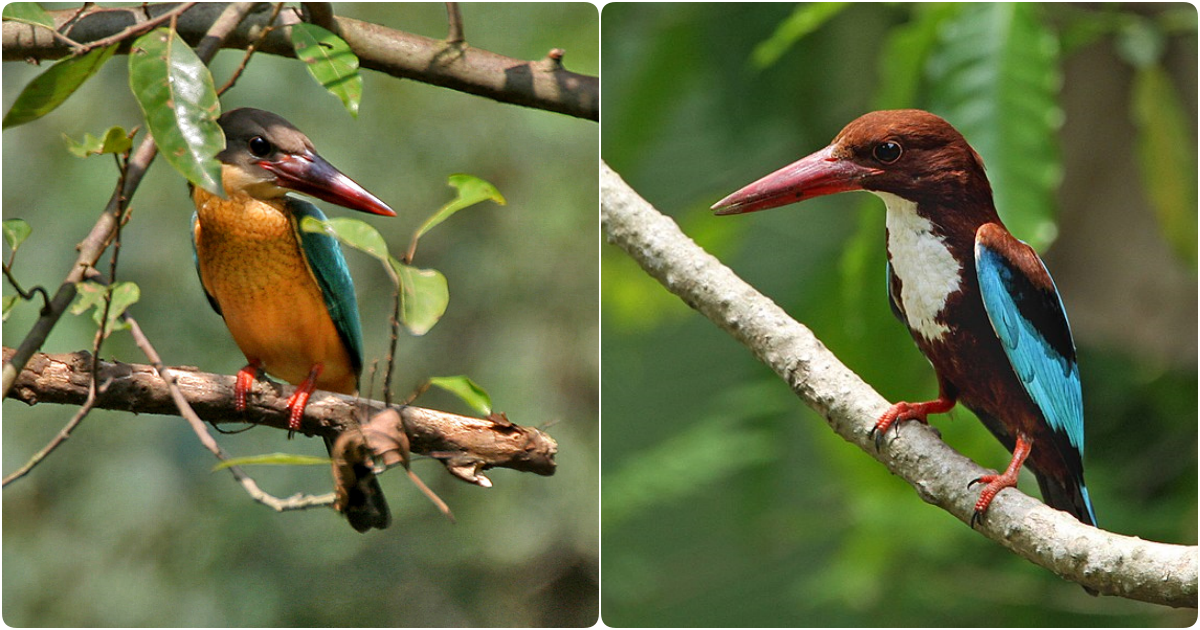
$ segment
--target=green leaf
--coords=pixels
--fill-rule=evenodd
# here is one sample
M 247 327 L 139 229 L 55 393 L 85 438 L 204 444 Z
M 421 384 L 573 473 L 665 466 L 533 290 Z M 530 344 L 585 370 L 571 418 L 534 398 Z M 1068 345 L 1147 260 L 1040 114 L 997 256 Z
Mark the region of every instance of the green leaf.
M 65 134 L 63 136 L 67 143 L 69 152 L 77 156 L 86 158 L 90 155 L 97 155 L 111 153 L 123 153 L 129 150 L 132 145 L 132 140 L 129 134 L 122 128 L 117 125 L 109 129 L 100 139 L 86 132 L 82 142 L 77 142 Z
M 1054 193 L 1062 178 L 1061 158 L 1056 137 L 1064 117 L 1058 102 L 1061 74 L 1057 39 L 1044 22 L 1040 5 L 1028 3 L 967 3 L 944 25 L 938 49 L 932 54 L 928 69 L 934 112 L 946 118 L 959 129 L 985 161 L 1001 217 L 1016 236 L 1043 250 L 1056 236 Z
M 346 42 L 332 32 L 318 26 L 306 23 L 299 23 L 292 26 L 290 33 L 291 42 L 298 59 L 304 61 L 311 75 L 321 86 L 340 99 L 352 116 L 357 117 L 358 109 L 362 94 L 362 79 L 359 73 L 359 60 Z
M 485 390 L 466 376 L 450 376 L 448 377 L 433 377 L 429 379 L 431 385 L 438 387 L 455 395 L 480 414 L 487 415 L 491 413 L 491 404 L 490 397 Z
M 84 281 L 76 284 L 77 294 L 76 299 L 69 309 L 72 314 L 79 315 L 91 310 L 93 319 L 99 327 L 103 316 L 105 296 L 111 287 L 112 296 L 108 316 L 108 321 L 105 329 L 107 333 L 117 330 L 129 329 L 129 325 L 118 320 L 128 307 L 137 302 L 140 297 L 140 288 L 133 282 L 119 282 L 107 287 L 93 281 Z
M 215 472 L 227 468 L 235 466 L 262 465 L 285 465 L 289 466 L 312 465 L 323 465 L 327 466 L 331 464 L 331 459 L 327 457 L 306 456 L 284 453 L 273 453 L 259 455 L 227 459 L 213 466 L 212 471 Z
M 43 26 L 54 31 L 54 20 L 40 5 L 34 2 L 13 2 L 4 6 L 3 11 L 3 19 L 6 21 L 15 21 Z
M 22 219 L 8 219 L 3 221 L 3 231 L 5 240 L 8 244 L 11 250 L 15 252 L 20 245 L 28 238 L 32 230 L 30 225 Z
M 493 201 L 500 205 L 506 205 L 506 200 L 493 185 L 482 179 L 466 174 L 453 174 L 448 179 L 448 184 L 457 190 L 456 198 L 442 207 L 423 223 L 414 236 L 414 240 L 418 239 L 430 230 L 460 210 L 484 201 Z
M 758 44 L 752 53 L 751 61 L 754 68 L 761 70 L 773 64 L 801 39 L 815 31 L 849 5 L 845 2 L 824 2 L 798 5 L 787 19 L 780 24 L 768 39 Z
M 423 335 L 433 327 L 445 312 L 448 305 L 449 297 L 446 278 L 440 272 L 430 269 L 421 269 L 400 263 L 394 259 L 390 259 L 392 267 L 400 281 L 401 323 L 415 336 Z
M 116 51 L 119 45 L 115 44 L 107 47 L 95 49 L 81 56 L 64 58 L 36 77 L 23 89 L 4 118 L 2 124 L 5 129 L 35 120 L 49 113 L 60 105 L 89 78 L 95 74 Z
M 3 301 L 3 311 L 2 320 L 5 321 L 13 309 L 21 300 L 20 295 L 12 294 L 14 295 L 4 296 Z
M 953 16 L 959 6 L 951 3 L 921 3 L 912 5 L 912 17 L 908 23 L 894 27 L 889 31 L 880 56 L 879 86 L 874 97 L 875 109 L 896 109 L 911 108 L 917 105 L 917 95 L 928 57 L 937 40 L 937 34 L 944 21 Z
M 1132 112 L 1137 131 L 1137 154 L 1142 184 L 1155 211 L 1162 235 L 1179 257 L 1194 264 L 1197 260 L 1197 163 L 1194 148 L 1188 139 L 1194 137 L 1194 131 L 1190 129 L 1182 102 L 1167 73 L 1159 65 L 1139 69 L 1135 77 L 1132 92 Z
M 223 197 L 224 191 L 221 185 L 221 166 L 214 156 L 225 147 L 224 135 L 216 121 L 220 108 L 210 72 L 189 46 L 171 29 L 158 28 L 136 40 L 129 54 L 130 86 L 144 114 L 147 126 L 164 158 L 192 183 Z

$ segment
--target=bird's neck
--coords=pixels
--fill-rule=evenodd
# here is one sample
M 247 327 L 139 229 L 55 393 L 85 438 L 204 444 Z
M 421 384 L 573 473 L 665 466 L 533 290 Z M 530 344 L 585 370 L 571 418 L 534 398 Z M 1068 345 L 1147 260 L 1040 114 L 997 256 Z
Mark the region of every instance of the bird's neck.
M 193 198 L 199 220 L 204 229 L 212 235 L 237 236 L 248 239 L 275 239 L 287 237 L 293 238 L 293 217 L 288 209 L 286 197 L 271 199 L 258 199 L 242 193 L 230 193 L 227 198 L 222 198 L 196 186 L 193 191 Z
M 908 326 L 916 334 L 931 342 L 943 339 L 950 330 L 944 312 L 950 297 L 968 288 L 974 276 L 974 232 L 983 221 L 973 222 L 967 213 L 952 209 L 932 208 L 890 193 L 875 192 L 886 204 L 887 251 L 893 274 L 899 282 L 899 291 L 893 291 L 893 298 L 902 312 Z

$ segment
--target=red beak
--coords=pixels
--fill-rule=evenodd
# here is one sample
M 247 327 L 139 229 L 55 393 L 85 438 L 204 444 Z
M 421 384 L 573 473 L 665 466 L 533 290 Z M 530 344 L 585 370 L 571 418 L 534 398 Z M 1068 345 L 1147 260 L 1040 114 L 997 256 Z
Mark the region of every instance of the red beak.
M 397 216 L 389 206 L 337 169 L 316 153 L 309 151 L 299 154 L 287 154 L 277 161 L 260 161 L 259 165 L 274 174 L 278 185 L 351 209 L 384 216 Z
M 825 148 L 764 177 L 733 193 L 712 206 L 717 215 L 739 214 L 772 208 L 815 197 L 846 191 L 863 189 L 860 182 L 865 177 L 882 172 L 834 155 L 834 145 Z

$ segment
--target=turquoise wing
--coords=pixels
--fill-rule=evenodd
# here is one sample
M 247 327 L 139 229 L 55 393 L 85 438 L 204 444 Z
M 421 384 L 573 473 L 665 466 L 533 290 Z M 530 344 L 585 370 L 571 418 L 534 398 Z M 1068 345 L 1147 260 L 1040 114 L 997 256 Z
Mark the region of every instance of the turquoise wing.
M 977 239 L 975 251 L 977 275 L 985 310 L 1009 360 L 1024 387 L 1052 429 L 1066 438 L 1070 445 L 1082 456 L 1084 449 L 1084 426 L 1080 376 L 1068 321 L 1058 293 L 1045 267 L 1028 246 L 1007 235 L 1001 237 L 990 231 L 984 238 Z
M 323 221 L 328 219 L 316 206 L 302 200 L 287 197 L 293 215 L 298 236 L 305 256 L 322 292 L 326 306 L 338 333 L 349 352 L 356 375 L 361 373 L 364 355 L 360 320 L 354 285 L 347 265 L 337 240 L 325 233 L 306 232 L 299 229 L 299 222 L 307 216 Z

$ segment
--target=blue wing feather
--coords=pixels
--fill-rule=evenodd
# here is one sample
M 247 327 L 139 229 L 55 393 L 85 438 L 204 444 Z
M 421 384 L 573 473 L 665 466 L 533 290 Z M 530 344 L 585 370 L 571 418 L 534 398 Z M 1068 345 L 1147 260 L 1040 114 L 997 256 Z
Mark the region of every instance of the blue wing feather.
M 361 373 L 364 354 L 361 327 L 354 285 L 347 264 L 336 239 L 328 234 L 307 232 L 299 230 L 299 222 L 307 215 L 321 221 L 327 220 L 325 215 L 315 206 L 307 202 L 289 197 L 288 202 L 295 220 L 296 229 L 306 258 L 322 292 L 326 306 L 337 331 L 348 349 L 356 373 Z
M 1028 278 L 1023 278 L 1021 270 L 999 250 L 977 239 L 975 253 L 978 279 L 985 310 L 1011 364 L 1023 385 L 1051 428 L 1066 436 L 1069 442 L 1082 456 L 1084 448 L 1083 410 L 1079 371 L 1070 337 L 1069 325 L 1059 295 L 1041 261 L 1036 260 L 1050 290 L 1038 286 Z

